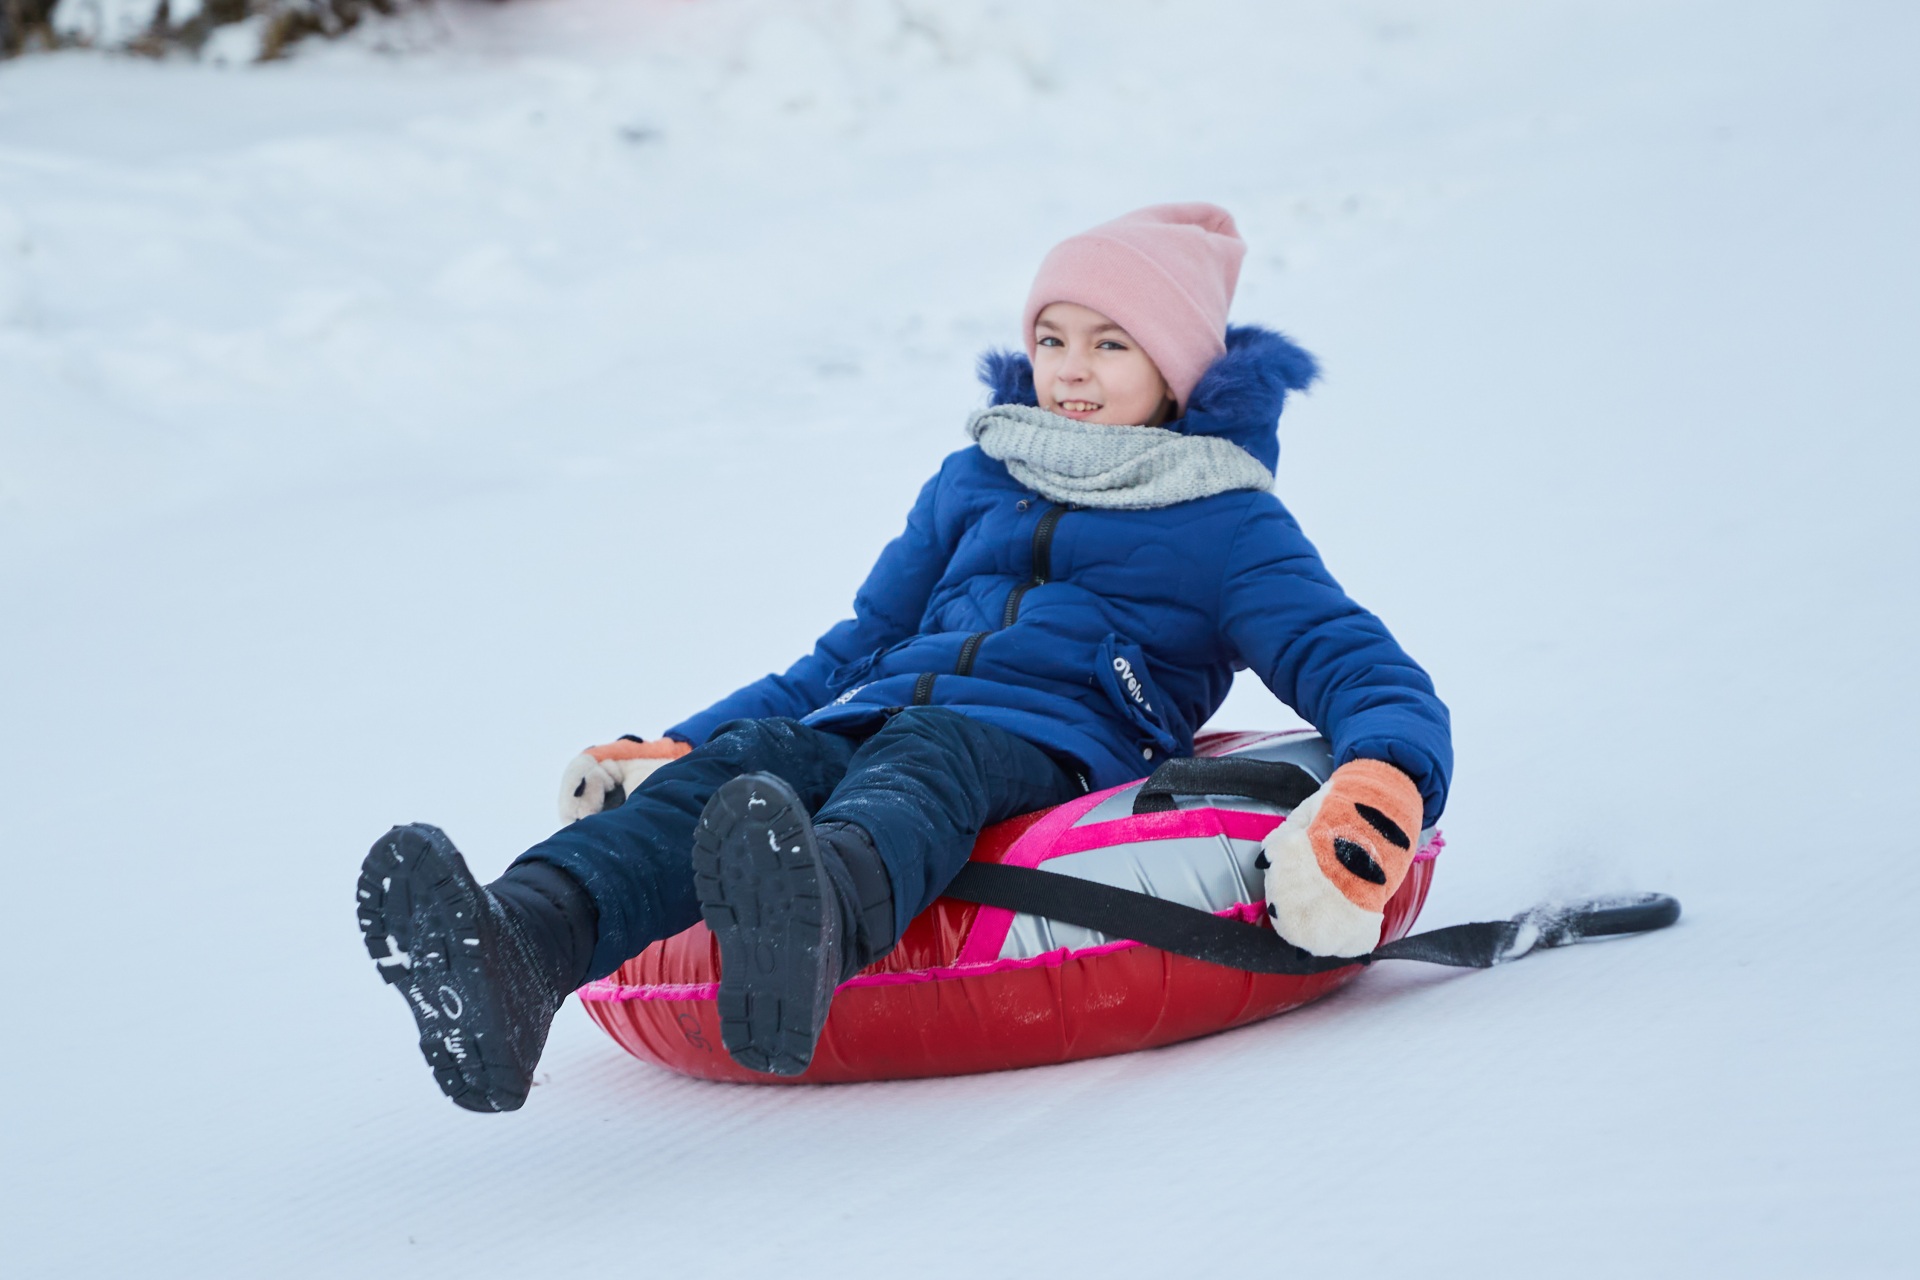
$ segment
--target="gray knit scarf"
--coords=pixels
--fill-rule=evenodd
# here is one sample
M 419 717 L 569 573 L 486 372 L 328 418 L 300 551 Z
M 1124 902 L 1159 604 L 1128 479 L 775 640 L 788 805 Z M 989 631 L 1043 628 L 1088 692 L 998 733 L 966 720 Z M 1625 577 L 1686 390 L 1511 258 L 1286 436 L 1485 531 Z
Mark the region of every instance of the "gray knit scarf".
M 1159 427 L 1083 423 L 1030 406 L 1006 404 L 978 411 L 968 421 L 967 431 L 987 455 L 1005 463 L 1013 478 L 1050 500 L 1094 508 L 1151 509 L 1236 490 L 1268 490 L 1274 475 L 1243 449 L 1218 437 L 1185 435 Z

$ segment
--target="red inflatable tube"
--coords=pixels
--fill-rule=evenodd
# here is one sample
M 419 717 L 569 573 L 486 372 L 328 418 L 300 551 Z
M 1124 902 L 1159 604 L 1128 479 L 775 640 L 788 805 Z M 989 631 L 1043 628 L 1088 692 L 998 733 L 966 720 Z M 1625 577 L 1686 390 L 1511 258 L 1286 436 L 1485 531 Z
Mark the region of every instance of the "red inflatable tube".
M 830 1083 L 967 1074 L 1064 1062 L 1158 1047 L 1258 1021 L 1319 999 L 1359 974 L 1359 964 L 1312 977 L 1253 974 L 1171 954 L 1138 943 L 1102 939 L 1025 954 L 1010 933 L 1011 913 L 942 898 L 912 922 L 896 950 L 838 990 L 811 1068 L 799 1077 L 766 1076 L 735 1065 L 721 1045 L 714 999 L 719 969 L 718 949 L 703 923 L 647 949 L 612 976 L 579 992 L 589 1015 L 631 1054 L 688 1076 L 741 1083 Z M 1116 806 L 1138 783 L 996 825 L 980 835 L 972 859 L 1035 866 L 1072 853 L 1193 857 L 1211 866 L 1235 855 L 1248 862 L 1260 836 L 1284 819 L 1275 810 L 1245 803 L 1202 803 L 1174 813 L 1114 817 Z M 1428 893 L 1438 838 L 1426 845 L 1385 912 L 1382 942 L 1408 934 Z M 1200 754 L 1295 752 L 1325 747 L 1311 734 L 1214 734 L 1202 738 Z M 1219 912 L 1257 920 L 1264 907 L 1242 884 Z

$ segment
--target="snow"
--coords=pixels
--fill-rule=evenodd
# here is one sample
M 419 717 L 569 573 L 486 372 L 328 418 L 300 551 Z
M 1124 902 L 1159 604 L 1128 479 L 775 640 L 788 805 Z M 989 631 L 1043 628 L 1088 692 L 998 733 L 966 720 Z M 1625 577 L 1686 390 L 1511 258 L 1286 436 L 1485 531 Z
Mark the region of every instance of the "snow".
M 59 53 L 0 67 L 0 846 L 7 854 L 0 1236 L 12 1275 L 966 1275 L 982 1267 L 1129 1276 L 1277 1269 L 1304 1275 L 1910 1275 L 1920 1129 L 1915 950 L 1901 938 L 1920 880 L 1912 812 L 1920 538 L 1910 368 L 1920 337 L 1913 7 L 1713 0 L 1415 3 L 518 0 L 436 7 L 429 38 L 402 56 L 368 36 L 258 69 Z M 1236 315 L 1280 325 L 1325 361 L 1327 382 L 1288 408 L 1279 489 L 1343 579 L 1428 665 L 1455 712 L 1460 765 L 1429 924 L 1507 915 L 1548 897 L 1657 888 L 1688 909 L 1668 933 L 1548 952 L 1478 975 L 1386 965 L 1319 1007 L 1161 1052 L 993 1077 L 797 1091 L 699 1085 L 629 1060 L 570 1005 L 525 1112 L 477 1118 L 440 1098 L 353 928 L 348 889 L 367 844 L 394 821 L 437 821 L 488 875 L 550 829 L 553 779 L 583 744 L 658 728 L 794 655 L 831 621 L 978 399 L 972 357 L 1012 338 L 1028 274 L 1057 237 L 1150 199 L 1224 202 L 1252 242 Z M 1243 684 L 1218 723 L 1275 724 L 1285 712 Z

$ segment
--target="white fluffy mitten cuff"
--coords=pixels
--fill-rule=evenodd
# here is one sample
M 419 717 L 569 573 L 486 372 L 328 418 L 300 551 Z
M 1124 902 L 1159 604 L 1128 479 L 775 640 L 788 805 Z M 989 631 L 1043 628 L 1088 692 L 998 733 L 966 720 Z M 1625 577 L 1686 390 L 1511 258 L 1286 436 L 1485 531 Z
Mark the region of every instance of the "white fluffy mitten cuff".
M 617 807 L 652 771 L 692 750 L 687 744 L 670 738 L 649 741 L 628 737 L 586 750 L 572 760 L 564 772 L 558 799 L 560 816 L 563 822 L 572 822 L 611 807 Z
M 1385 906 L 1402 883 L 1412 863 L 1424 802 L 1412 780 L 1392 765 L 1364 758 L 1343 765 L 1263 841 L 1268 913 L 1274 928 L 1287 942 L 1318 956 L 1354 956 L 1372 951 L 1381 941 Z

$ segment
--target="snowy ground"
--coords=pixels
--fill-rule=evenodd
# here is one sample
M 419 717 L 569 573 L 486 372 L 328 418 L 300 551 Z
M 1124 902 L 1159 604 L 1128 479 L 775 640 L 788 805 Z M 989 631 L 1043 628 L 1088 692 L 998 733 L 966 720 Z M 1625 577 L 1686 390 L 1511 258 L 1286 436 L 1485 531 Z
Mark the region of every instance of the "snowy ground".
M 1903 934 L 1920 881 L 1913 813 L 1920 561 L 1912 359 L 1920 343 L 1920 95 L 1909 64 L 1920 12 L 1899 3 L 1277 3 L 524 0 L 442 10 L 411 55 L 320 48 L 260 70 L 52 55 L 0 67 L 0 855 L 5 861 L 0 1267 L 10 1275 L 720 1275 L 1203 1274 L 1912 1275 L 1920 1178 L 1920 963 Z M 475 1118 L 441 1100 L 360 947 L 348 907 L 358 857 L 392 821 L 438 821 L 488 874 L 547 831 L 558 770 L 583 743 L 657 728 L 795 654 L 832 620 L 975 401 L 973 354 L 1010 340 L 1030 269 L 1053 239 L 1139 203 L 1182 197 L 1227 203 L 1253 244 L 1236 313 L 1283 326 L 1326 361 L 1327 383 L 1288 411 L 1279 488 L 1350 588 L 1390 621 L 1456 709 L 1460 769 L 1429 924 L 1504 914 L 1554 893 L 1639 887 L 1675 892 L 1689 916 L 1668 934 L 1546 955 L 1479 976 L 1381 969 L 1319 1008 L 1163 1052 L 998 1077 L 801 1091 L 702 1086 L 632 1062 L 570 1007 L 524 1113 Z M 1283 713 L 1243 686 L 1219 722 L 1269 724 Z

